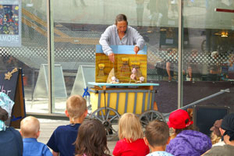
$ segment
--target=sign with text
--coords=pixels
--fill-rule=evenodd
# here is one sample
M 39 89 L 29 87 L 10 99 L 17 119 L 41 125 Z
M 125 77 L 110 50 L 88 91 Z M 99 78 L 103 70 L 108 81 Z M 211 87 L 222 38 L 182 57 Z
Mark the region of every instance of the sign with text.
M 0 46 L 4 46 L 15 47 L 21 46 L 21 0 L 1 0 L 0 3 Z
M 19 128 L 21 119 L 23 119 L 26 115 L 25 111 L 24 92 L 23 86 L 22 71 L 23 70 L 15 68 L 13 69 L 8 71 L 4 73 L 0 73 L 0 92 L 2 92 L 6 94 L 10 97 L 11 100 L 15 102 L 12 112 L 10 124 L 10 126 L 17 128 Z

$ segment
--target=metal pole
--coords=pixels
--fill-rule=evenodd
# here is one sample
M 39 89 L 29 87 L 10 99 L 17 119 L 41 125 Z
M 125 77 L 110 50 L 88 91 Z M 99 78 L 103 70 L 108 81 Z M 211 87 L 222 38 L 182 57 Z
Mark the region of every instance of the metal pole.
M 179 28 L 178 37 L 178 108 L 182 107 L 183 105 L 183 88 L 182 71 L 182 46 L 183 40 L 182 35 L 183 23 L 182 19 L 183 13 L 182 15 L 183 10 L 181 9 L 183 9 L 182 4 L 182 0 L 179 0 L 178 2 L 179 7 L 178 24 L 178 30 Z
M 54 29 L 53 20 L 53 0 L 47 0 L 47 37 L 48 43 L 47 48 L 48 46 L 48 96 L 49 100 L 48 107 L 48 112 L 51 113 L 52 113 L 52 107 L 54 104 L 54 95 L 53 97 L 54 88 L 53 82 L 54 84 L 54 73 L 53 75 L 54 67 L 54 32 L 53 27 Z
M 230 92 L 230 91 L 229 87 L 228 89 L 222 90 L 214 94 L 213 94 L 201 99 L 191 103 L 185 106 L 180 108 L 181 109 L 185 110 L 186 109 L 192 106 L 204 101 L 209 99 L 215 97 L 224 93 Z M 164 117 L 166 117 L 170 115 L 170 113 L 174 112 L 173 110 L 172 112 L 165 114 Z

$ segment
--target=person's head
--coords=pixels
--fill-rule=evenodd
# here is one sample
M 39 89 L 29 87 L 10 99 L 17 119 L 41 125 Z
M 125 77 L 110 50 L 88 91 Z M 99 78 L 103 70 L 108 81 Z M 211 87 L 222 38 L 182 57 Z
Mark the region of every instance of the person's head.
M 153 120 L 155 121 L 151 121 L 146 127 L 145 134 L 145 139 L 144 139 L 146 143 L 150 148 L 155 147 L 160 147 L 158 146 L 165 147 L 167 143 L 168 144 L 170 139 L 169 132 L 169 128 L 167 124 L 163 121 L 161 121 Z
M 174 58 L 177 54 L 177 49 L 175 48 L 168 48 L 167 50 L 167 54 L 170 56 L 174 56 Z
M 210 129 L 210 131 L 214 132 L 215 135 L 220 136 L 221 136 L 221 134 L 219 128 L 220 128 L 222 123 L 222 119 L 218 120 L 216 120 L 214 124 Z
M 214 51 L 211 53 L 211 57 L 215 59 L 218 58 L 219 55 L 218 51 Z
M 8 118 L 8 113 L 4 108 L 3 110 L 0 106 L 0 120 L 2 121 L 6 121 Z
M 8 119 L 10 119 L 12 111 L 12 109 L 14 105 L 14 101 L 12 101 L 8 95 L 2 92 L 0 92 L 0 105 L 1 109 L 5 110 L 8 114 Z
M 38 119 L 32 116 L 27 116 L 29 117 L 25 117 L 20 123 L 20 132 L 23 138 L 38 138 L 40 133 L 40 123 Z
M 175 48 L 168 48 L 167 51 L 167 53 L 173 55 L 171 54 L 177 53 L 177 49 Z
M 214 144 L 220 141 L 221 137 L 221 133 L 219 129 L 220 129 L 222 123 L 222 119 L 218 120 L 216 120 L 214 124 L 210 129 L 211 133 L 210 137 L 212 142 L 212 144 Z
M 234 54 L 233 53 L 229 55 L 229 60 L 228 58 L 229 64 L 231 64 L 232 65 L 234 61 Z
M 83 120 L 86 116 L 87 114 L 87 110 L 86 101 L 82 96 L 78 95 L 74 95 L 70 97 L 67 100 L 66 104 L 66 108 L 65 115 L 69 117 L 71 122 L 75 122 L 75 120 L 79 119 Z
M 75 146 L 76 154 L 79 155 L 94 156 L 101 156 L 108 155 L 105 153 L 109 153 L 109 150 L 107 146 L 107 141 L 106 132 L 104 127 L 101 122 L 95 119 L 91 119 L 91 120 L 84 121 L 79 128 L 78 134 L 77 138 L 75 142 Z
M 224 142 L 226 143 L 228 141 L 234 142 L 234 113 L 232 113 L 227 115 L 223 118 L 223 119 L 220 130 L 221 134 L 224 138 Z M 225 140 L 226 136 L 228 136 L 228 140 Z
M 140 121 L 138 117 L 135 114 L 131 113 L 125 113 L 120 117 L 118 125 L 119 129 L 118 133 L 119 139 L 124 139 L 124 138 L 129 141 L 129 142 L 134 141 L 140 138 L 143 138 L 143 133 Z
M 12 109 L 14 105 L 14 101 L 12 101 L 8 95 L 2 92 L 0 92 L 0 105 L 1 109 L 0 116 L 1 120 L 0 118 L 0 131 L 5 131 L 10 124 L 11 117 L 12 111 Z
M 172 50 L 173 54 L 177 54 L 178 51 L 177 48 L 172 48 Z
M 118 32 L 121 33 L 125 33 L 127 29 L 128 23 L 126 15 L 122 14 L 120 14 L 116 16 L 115 24 L 116 24 Z
M 193 120 L 192 122 L 191 119 L 187 111 L 180 109 L 177 110 L 173 112 L 169 115 L 169 120 L 167 124 L 168 124 L 169 128 L 173 128 L 175 131 L 176 136 L 179 133 L 183 130 L 190 129 L 192 129 Z
M 198 50 L 196 49 L 192 49 L 191 51 L 191 55 L 194 57 L 196 57 L 198 54 Z

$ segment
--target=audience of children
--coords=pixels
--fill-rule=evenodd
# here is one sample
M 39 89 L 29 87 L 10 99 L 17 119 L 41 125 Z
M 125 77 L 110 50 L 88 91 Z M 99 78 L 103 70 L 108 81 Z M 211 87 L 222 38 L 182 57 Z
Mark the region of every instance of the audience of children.
M 220 130 L 222 136 L 224 141 L 225 145 L 221 146 L 215 146 L 210 149 L 212 150 L 210 150 L 203 155 L 206 156 L 229 156 L 233 155 L 234 151 L 234 113 L 232 113 L 227 115 L 223 118 Z
M 134 114 L 132 113 L 126 113 L 122 115 L 119 120 L 118 127 L 119 128 L 118 135 L 120 140 L 117 142 L 114 148 L 113 153 L 114 156 L 140 156 L 147 155 L 149 152 L 149 148 L 145 143 L 143 139 L 143 132 L 139 118 Z
M 38 119 L 32 116 L 28 116 L 21 121 L 20 126 L 20 132 L 23 138 L 23 156 L 52 156 L 52 154 L 48 147 L 44 144 L 40 142 L 37 141 L 38 136 L 39 138 L 40 132 L 40 123 Z
M 200 132 L 193 130 L 193 122 L 190 118 L 188 113 L 185 110 L 179 109 L 170 114 L 168 124 L 169 127 L 173 129 L 174 133 L 174 138 L 170 140 L 170 143 L 166 146 L 166 151 L 176 156 L 186 155 L 187 156 L 199 156 L 201 155 L 211 148 L 212 144 L 210 138 L 206 135 Z
M 232 155 L 234 152 L 234 113 L 228 115 L 221 119 L 216 121 L 211 129 L 212 132 L 211 139 L 206 135 L 193 129 L 193 122 L 186 110 L 178 109 L 170 114 L 168 123 L 156 120 L 152 121 L 146 126 L 144 140 L 143 137 L 143 130 L 139 119 L 134 113 L 126 113 L 121 116 L 118 123 L 118 135 L 120 140 L 116 144 L 113 151 L 113 156 L 174 156 L 188 155 L 191 156 L 206 156 L 213 155 L 211 156 Z M 57 127 L 50 138 L 47 144 L 52 150 L 52 154 L 46 145 L 37 141 L 40 133 L 40 121 L 34 117 L 30 116 L 23 119 L 20 124 L 20 133 L 13 128 L 5 126 L 4 123 L 8 118 L 8 111 L 4 109 L 0 106 L 0 152 L 13 156 L 20 156 L 23 152 L 23 156 L 35 155 L 52 156 L 59 156 L 109 156 L 110 151 L 107 146 L 107 140 L 105 128 L 100 121 L 93 119 L 84 121 L 87 114 L 86 100 L 81 95 L 76 95 L 68 98 L 65 113 L 70 121 L 70 125 L 61 126 Z M 170 127 L 175 134 L 170 137 L 169 132 Z M 224 141 L 221 146 L 219 144 L 222 137 Z M 218 141 L 218 145 L 212 147 L 212 143 L 216 144 Z
M 80 127 L 79 130 L 77 138 L 75 142 L 75 150 L 77 155 L 75 156 L 109 156 L 109 150 L 107 146 L 107 141 L 106 132 L 104 127 L 100 121 L 95 119 L 91 119 L 83 122 Z
M 69 125 L 61 126 L 57 127 L 50 138 L 47 144 L 53 151 L 53 156 L 56 156 L 60 154 L 60 156 L 74 156 L 75 152 L 75 147 L 74 143 L 77 137 L 77 133 L 80 126 L 87 114 L 87 110 L 86 101 L 82 96 L 78 95 L 74 95 L 74 96 L 69 97 L 66 103 L 66 108 L 65 113 L 68 118 L 69 116 L 70 123 Z
M 155 121 L 151 121 L 146 127 L 145 134 L 145 138 L 144 138 L 146 145 L 148 145 L 152 153 L 151 153 L 146 156 L 171 156 L 173 155 L 165 151 L 166 147 L 170 140 L 169 132 L 169 128 L 167 124 L 165 122 L 161 121 L 153 120 Z

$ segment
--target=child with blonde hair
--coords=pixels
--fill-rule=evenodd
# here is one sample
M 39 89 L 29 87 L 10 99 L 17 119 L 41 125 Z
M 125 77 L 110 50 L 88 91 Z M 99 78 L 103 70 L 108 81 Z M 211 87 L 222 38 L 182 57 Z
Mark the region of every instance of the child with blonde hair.
M 32 116 L 28 116 L 21 121 L 20 126 L 20 132 L 23 138 L 23 156 L 29 156 L 33 155 L 38 156 L 52 156 L 52 154 L 49 149 L 46 145 L 42 143 L 37 141 L 38 136 L 39 138 L 40 132 L 40 123 L 38 119 Z
M 65 113 L 68 118 L 69 118 L 70 122 L 70 124 L 57 127 L 58 128 L 54 131 L 47 144 L 53 151 L 53 156 L 58 156 L 60 153 L 60 156 L 74 156 L 75 152 L 75 147 L 74 143 L 77 137 L 78 130 L 81 124 L 84 120 L 87 114 L 87 110 L 86 101 L 82 96 L 78 95 L 75 95 L 68 98 L 66 104 L 66 108 Z
M 149 152 L 149 148 L 145 143 L 143 139 L 143 132 L 140 121 L 138 117 L 132 113 L 124 113 L 119 120 L 118 126 L 119 128 L 118 135 L 120 140 L 117 142 L 113 151 L 113 155 L 116 156 L 140 156 L 147 155 Z

